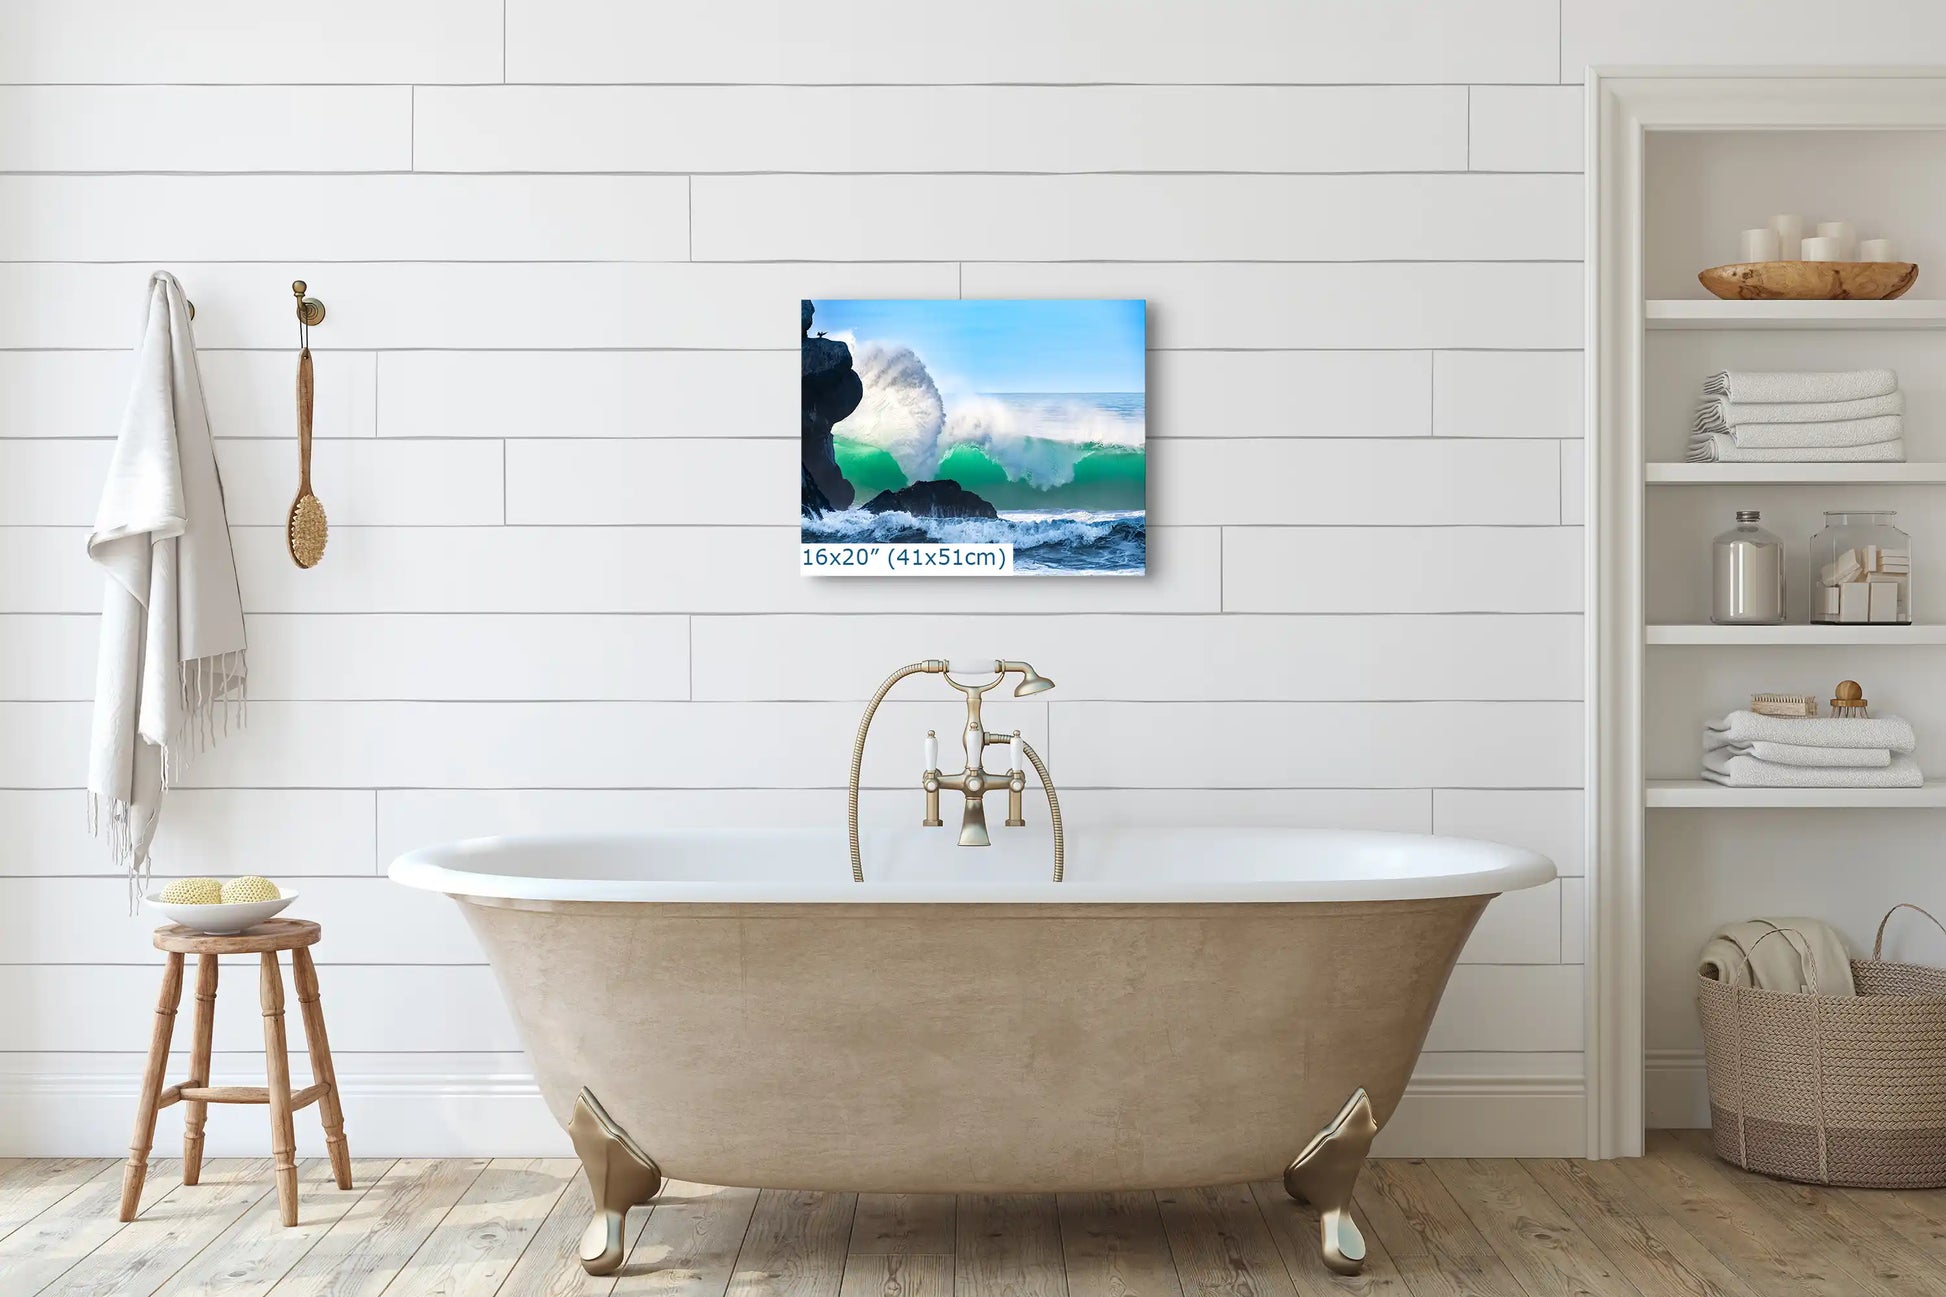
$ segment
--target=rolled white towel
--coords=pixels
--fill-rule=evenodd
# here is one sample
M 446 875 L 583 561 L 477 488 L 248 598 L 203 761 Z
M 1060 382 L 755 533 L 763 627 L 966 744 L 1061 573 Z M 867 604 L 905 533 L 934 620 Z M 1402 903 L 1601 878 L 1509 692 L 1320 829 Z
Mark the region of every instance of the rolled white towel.
M 1757 741 L 1749 743 L 1728 742 L 1705 750 L 1722 752 L 1732 756 L 1743 755 L 1774 764 L 1816 767 L 1882 768 L 1890 765 L 1893 755 L 1889 748 L 1856 748 L 1822 747 Z
M 1803 371 L 1791 372 L 1721 371 L 1706 379 L 1703 386 L 1705 394 L 1725 397 L 1733 403 L 1789 403 L 1849 401 L 1888 395 L 1898 390 L 1896 371 L 1882 368 L 1853 371 Z
M 1705 396 L 1699 405 L 1696 426 L 1703 431 L 1732 432 L 1743 425 L 1781 423 L 1827 423 L 1869 419 L 1905 413 L 1903 392 L 1895 391 L 1888 395 L 1832 402 L 1738 403 L 1724 396 Z
M 1730 435 L 1698 432 L 1692 435 L 1687 458 L 1692 462 L 1813 462 L 1904 462 L 1906 458 L 1903 439 L 1857 446 L 1821 447 L 1740 448 Z
M 1821 748 L 1885 748 L 1896 754 L 1911 753 L 1917 745 L 1911 724 L 1899 716 L 1782 718 L 1762 715 L 1748 710 L 1737 710 L 1707 723 L 1704 736 L 1705 750 L 1758 741 Z
M 1899 754 L 1884 768 L 1839 767 L 1835 766 L 1815 767 L 1779 764 L 1759 760 L 1753 756 L 1731 755 L 1729 749 L 1718 749 L 1704 753 L 1702 778 L 1733 787 L 1761 788 L 1915 788 L 1923 786 L 1923 776 L 1913 757 Z
M 1903 415 L 1888 414 L 1865 418 L 1816 422 L 1743 422 L 1727 428 L 1702 426 L 1709 413 L 1707 409 L 1699 414 L 1697 433 L 1727 434 L 1738 449 L 1825 448 L 1863 446 L 1901 440 L 1903 432 Z

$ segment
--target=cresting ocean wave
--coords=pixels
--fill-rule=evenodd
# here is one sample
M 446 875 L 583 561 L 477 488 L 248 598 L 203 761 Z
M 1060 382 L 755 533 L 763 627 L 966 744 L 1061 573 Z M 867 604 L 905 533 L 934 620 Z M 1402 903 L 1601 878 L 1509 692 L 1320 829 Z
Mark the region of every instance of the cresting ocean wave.
M 846 544 L 901 543 L 1013 544 L 1016 568 L 1023 571 L 1140 572 L 1145 564 L 1145 515 L 1143 511 L 1091 512 L 1084 511 L 1003 513 L 997 519 L 917 517 L 905 512 L 874 513 L 855 508 L 802 521 L 802 541 Z
M 1003 470 L 1010 481 L 1024 481 L 1044 491 L 1071 483 L 1078 461 L 1100 449 L 1142 449 L 1146 416 L 1139 397 L 1122 393 L 1090 398 L 1079 394 L 991 394 L 943 396 L 922 359 L 910 347 L 866 341 L 853 344 L 854 364 L 864 389 L 857 408 L 833 429 L 836 436 L 885 450 L 911 482 L 934 478 L 946 457 L 961 445 L 979 450 Z
M 893 575 L 920 575 L 923 567 L 962 569 L 954 575 L 1047 574 L 1139 575 L 1146 570 L 1146 304 L 1139 299 L 803 300 L 801 306 L 800 569 L 808 575 L 880 574 L 879 562 L 908 565 Z M 1012 553 L 1011 565 L 999 565 L 998 545 Z

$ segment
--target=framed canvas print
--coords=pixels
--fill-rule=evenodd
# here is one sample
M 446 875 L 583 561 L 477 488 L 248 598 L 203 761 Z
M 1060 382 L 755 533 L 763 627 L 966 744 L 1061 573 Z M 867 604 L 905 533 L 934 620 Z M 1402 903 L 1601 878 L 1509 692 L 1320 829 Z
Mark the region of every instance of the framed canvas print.
M 801 571 L 811 575 L 1143 575 L 1146 569 L 1146 303 L 1141 300 L 840 300 L 801 302 Z

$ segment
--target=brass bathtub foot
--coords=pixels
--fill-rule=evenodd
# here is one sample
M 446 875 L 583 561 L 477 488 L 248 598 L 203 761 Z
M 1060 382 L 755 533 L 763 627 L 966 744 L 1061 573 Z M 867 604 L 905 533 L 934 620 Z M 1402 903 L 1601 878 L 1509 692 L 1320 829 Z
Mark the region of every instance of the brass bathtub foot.
M 1369 1099 L 1362 1087 L 1355 1090 L 1337 1116 L 1315 1136 L 1284 1173 L 1286 1191 L 1299 1202 L 1314 1206 L 1320 1211 L 1320 1240 L 1322 1256 L 1329 1269 L 1349 1276 L 1361 1272 L 1367 1247 L 1350 1211 L 1354 1186 L 1378 1129 Z
M 662 1174 L 652 1159 L 611 1119 L 592 1092 L 584 1086 L 577 1098 L 568 1131 L 589 1183 L 596 1213 L 581 1238 L 578 1254 L 586 1273 L 595 1276 L 613 1275 L 621 1266 L 625 1252 L 625 1220 L 630 1207 L 648 1203 L 662 1186 Z

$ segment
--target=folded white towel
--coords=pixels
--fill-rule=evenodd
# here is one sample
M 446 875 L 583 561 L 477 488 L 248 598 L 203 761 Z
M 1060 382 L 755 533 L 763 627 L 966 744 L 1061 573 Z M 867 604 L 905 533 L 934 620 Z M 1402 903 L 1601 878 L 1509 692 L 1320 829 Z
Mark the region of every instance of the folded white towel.
M 1834 929 L 1820 920 L 1779 916 L 1720 926 L 1700 953 L 1698 973 L 1733 986 L 1748 985 L 1764 990 L 1790 994 L 1814 991 L 1825 996 L 1853 996 L 1856 992 L 1847 949 Z
M 1766 742 L 1818 748 L 1887 749 L 1896 754 L 1912 753 L 1917 743 L 1911 724 L 1899 716 L 1782 718 L 1762 715 L 1748 710 L 1737 710 L 1707 723 L 1704 735 L 1705 750 L 1715 750 L 1735 744 Z
M 1719 745 L 1706 746 L 1706 751 L 1719 751 L 1730 756 L 1745 755 L 1774 764 L 1819 767 L 1882 768 L 1890 765 L 1893 753 L 1888 748 L 1853 748 L 1819 747 L 1758 741 L 1749 743 L 1726 742 Z
M 1903 415 L 1905 405 L 1903 392 L 1894 391 L 1888 395 L 1835 402 L 1740 403 L 1723 396 L 1705 396 L 1699 406 L 1695 425 L 1699 430 L 1713 432 L 1733 432 L 1744 425 L 1782 423 L 1828 423 L 1880 418 L 1889 415 Z
M 1738 449 L 1823 448 L 1863 446 L 1901 440 L 1903 433 L 1903 416 L 1895 413 L 1863 418 L 1816 422 L 1800 421 L 1770 422 L 1745 421 L 1729 427 L 1701 425 L 1710 417 L 1707 407 L 1699 415 L 1694 437 L 1727 434 Z
M 1844 423 L 1853 419 L 1879 419 L 1884 415 L 1903 415 L 1905 411 L 1905 392 L 1893 391 L 1881 397 L 1861 397 L 1855 401 L 1735 401 L 1721 395 L 1706 395 L 1697 409 L 1697 426 L 1706 432 L 1734 432 L 1748 423 Z
M 1856 446 L 1822 447 L 1747 448 L 1739 447 L 1730 435 L 1698 433 L 1692 437 L 1687 458 L 1693 462 L 1905 462 L 1903 439 Z
M 1705 380 L 1704 393 L 1722 396 L 1737 404 L 1764 403 L 1838 402 L 1888 395 L 1899 389 L 1897 375 L 1892 369 L 1870 369 L 1857 371 L 1813 371 L 1789 372 L 1721 371 Z
M 1923 777 L 1915 759 L 1908 755 L 1898 755 L 1884 768 L 1835 767 L 1815 767 L 1779 764 L 1759 760 L 1753 756 L 1730 755 L 1728 748 L 1704 753 L 1702 778 L 1733 787 L 1822 788 L 1915 788 L 1923 786 Z

